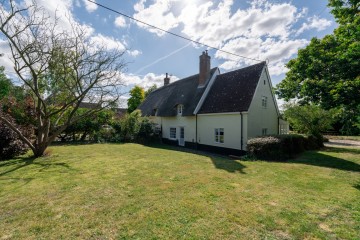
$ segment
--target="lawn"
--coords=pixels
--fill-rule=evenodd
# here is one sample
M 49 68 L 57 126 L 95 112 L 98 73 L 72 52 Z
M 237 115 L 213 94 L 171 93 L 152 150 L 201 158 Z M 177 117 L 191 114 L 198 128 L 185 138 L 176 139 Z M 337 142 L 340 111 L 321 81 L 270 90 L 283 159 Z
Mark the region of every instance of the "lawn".
M 151 147 L 134 144 L 96 144 L 82 145 L 55 146 L 50 148 L 51 156 L 35 159 L 24 157 L 0 163 L 0 239 L 360 239 L 360 149 L 344 148 L 329 148 L 316 152 L 307 152 L 295 160 L 284 163 L 257 161 L 232 160 L 211 155 L 179 151 L 179 149 L 166 146 L 155 146 Z

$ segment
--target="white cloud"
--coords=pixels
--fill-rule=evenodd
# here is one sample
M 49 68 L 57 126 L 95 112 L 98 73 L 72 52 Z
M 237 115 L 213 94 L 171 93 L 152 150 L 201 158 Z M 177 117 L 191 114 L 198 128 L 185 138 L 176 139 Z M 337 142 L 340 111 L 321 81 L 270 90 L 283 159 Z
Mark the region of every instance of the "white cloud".
M 124 50 L 126 49 L 122 42 L 112 37 L 101 35 L 103 34 L 97 34 L 91 37 L 90 38 L 90 42 L 95 45 L 93 46 L 100 47 L 104 46 L 107 49 L 105 50 L 110 50 L 117 49 Z
M 171 3 L 175 0 L 157 0 L 151 5 L 145 8 L 145 4 L 146 0 L 141 0 L 133 6 L 136 13 L 132 16 L 137 19 L 151 24 L 162 28 L 163 29 L 168 30 L 174 28 L 178 26 L 178 21 L 171 11 Z M 139 26 L 146 29 L 151 32 L 155 33 L 159 36 L 163 36 L 165 33 L 138 22 L 135 23 Z
M 0 39 L 0 54 L 4 54 L 1 56 L 0 57 L 0 62 L 1 60 L 0 66 L 4 66 L 7 74 L 12 75 L 10 74 L 14 71 L 13 68 L 14 65 L 11 59 L 11 51 L 10 49 L 7 41 Z
M 86 0 L 83 0 L 83 2 L 85 5 L 86 10 L 90 13 L 95 11 L 98 7 L 97 5 L 93 3 Z M 95 3 L 95 0 L 91 0 L 94 1 Z
M 85 32 L 86 36 L 91 43 L 91 47 L 95 48 L 105 46 L 105 49 L 110 51 L 113 49 L 117 48 L 125 51 L 127 47 L 126 46 L 123 40 L 119 40 L 112 37 L 106 36 L 102 34 L 96 33 L 94 28 L 89 25 L 85 24 L 81 24 L 77 21 L 73 15 L 72 11 L 73 3 L 75 7 L 78 1 L 70 0 L 55 1 L 53 0 L 36 0 L 37 5 L 45 10 L 45 14 L 49 15 L 50 19 L 54 20 L 56 16 L 58 19 L 57 32 L 66 31 L 71 32 L 72 28 L 72 24 L 80 25 Z M 0 53 L 4 53 L 4 56 L 0 58 L 0 65 L 4 65 L 7 72 L 13 72 L 13 64 L 11 60 L 11 55 L 7 40 L 3 36 L 3 39 L 0 38 Z M 27 6 L 32 5 L 32 0 L 25 0 L 19 3 L 23 6 Z M 136 56 L 142 53 L 138 50 L 133 50 L 128 52 L 131 56 Z
M 268 60 L 269 64 L 270 71 L 272 75 L 279 75 L 286 72 L 285 64 L 289 58 L 296 54 L 298 49 L 304 47 L 309 41 L 302 39 L 289 40 L 291 39 L 279 40 L 275 38 L 268 38 L 264 41 L 258 38 L 247 38 L 242 38 L 234 39 L 225 44 L 224 47 L 227 51 L 239 53 L 240 55 L 255 59 Z M 225 61 L 220 66 L 221 69 L 230 70 L 255 63 L 257 62 L 244 58 L 239 58 L 235 61 L 236 57 L 219 51 L 217 51 L 215 55 L 216 58 L 222 59 Z
M 118 16 L 118 18 L 117 16 L 114 23 L 115 25 L 116 26 L 120 28 L 126 27 L 126 21 L 124 17 L 122 16 Z
M 316 29 L 317 31 L 321 31 L 325 29 L 331 25 L 332 23 L 332 22 L 328 20 L 323 18 L 319 18 L 318 16 L 314 16 L 309 18 L 307 23 L 303 23 L 302 26 L 297 32 L 298 35 L 304 32 L 304 31 L 312 29 Z
M 251 58 L 263 60 L 267 59 L 271 62 L 269 67 L 273 70 L 272 74 L 278 75 L 286 71 L 284 66 L 287 61 L 296 54 L 298 49 L 305 46 L 309 41 L 305 39 L 298 39 L 294 38 L 297 31 L 294 26 L 298 22 L 303 19 L 307 12 L 307 9 L 299 9 L 291 3 L 277 2 L 271 2 L 263 0 L 258 0 L 250 2 L 250 7 L 246 9 L 238 9 L 234 11 L 234 0 L 221 0 L 217 3 L 214 1 L 187 1 L 186 5 L 178 15 L 174 15 L 170 10 L 181 4 L 185 4 L 181 1 L 173 0 L 155 0 L 149 5 L 146 4 L 146 0 L 139 0 L 134 7 L 136 13 L 134 17 L 146 21 L 170 31 L 176 27 L 180 27 L 182 33 L 190 38 L 214 47 L 220 48 L 233 53 Z M 216 50 L 215 57 L 223 61 L 220 67 L 226 70 L 236 68 L 257 62 L 246 59 L 240 59 L 235 56 L 233 56 Z M 164 34 L 145 26 L 141 26 L 149 31 L 161 36 Z M 327 25 L 327 23 L 320 24 L 319 21 L 313 21 L 311 27 Z
M 163 86 L 164 82 L 165 74 L 157 75 L 154 73 L 149 73 L 143 76 L 128 74 L 122 74 L 122 78 L 125 84 L 125 85 L 130 86 L 137 85 L 142 87 L 145 89 L 147 89 L 155 84 L 156 84 L 158 88 L 162 86 Z M 170 79 L 170 83 L 177 81 L 179 78 L 175 76 L 171 76 Z
M 127 52 L 130 56 L 135 57 L 136 57 L 142 54 L 142 52 L 138 50 L 128 50 Z

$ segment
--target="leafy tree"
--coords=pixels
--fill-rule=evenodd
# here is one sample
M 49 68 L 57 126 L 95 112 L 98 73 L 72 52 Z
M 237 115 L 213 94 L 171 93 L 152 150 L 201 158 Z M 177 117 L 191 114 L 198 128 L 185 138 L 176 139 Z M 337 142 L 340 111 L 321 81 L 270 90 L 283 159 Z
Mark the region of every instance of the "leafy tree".
M 127 102 L 128 104 L 128 113 L 132 113 L 141 103 L 144 99 L 144 89 L 138 86 L 134 86 L 130 91 L 130 97 Z
M 8 95 L 9 95 L 10 92 L 12 87 L 12 83 L 10 79 L 7 78 L 4 72 L 5 68 L 2 66 L 0 66 L 0 100 L 4 97 Z
M 21 140 L 29 146 L 35 156 L 41 156 L 49 144 L 70 125 L 107 107 L 118 101 L 122 85 L 121 72 L 125 65 L 121 59 L 125 51 L 120 48 L 108 51 L 105 45 L 94 44 L 89 36 L 87 29 L 69 20 L 70 30 L 63 30 L 56 20 L 47 15 L 44 9 L 38 7 L 34 0 L 30 6 L 16 4 L 14 0 L 6 0 L 0 6 L 0 31 L 4 36 L 10 46 L 14 69 L 18 77 L 23 83 L 33 101 L 34 118 L 36 138 L 31 140 L 4 115 L 0 115 L 0 121 L 16 132 Z M 76 114 L 82 102 L 96 103 L 100 108 L 89 109 L 81 114 Z
M 328 6 L 332 8 L 332 12 L 340 26 L 334 30 L 334 34 L 326 35 L 323 39 L 313 38 L 307 47 L 298 51 L 298 57 L 289 61 L 286 66 L 290 69 L 285 78 L 277 87 L 276 92 L 280 98 L 284 98 L 287 101 L 295 98 L 299 99 L 301 104 L 317 104 L 326 109 L 336 108 L 343 109 L 347 115 L 344 119 L 353 119 L 360 114 L 359 108 L 360 102 L 359 96 L 360 92 L 360 15 L 358 14 L 359 0 L 329 0 Z
M 322 139 L 322 135 L 321 132 L 331 129 L 334 118 L 332 117 L 335 113 L 335 110 L 331 110 L 329 111 L 325 110 L 318 106 L 314 105 L 308 105 L 302 106 L 294 104 L 286 104 L 285 107 L 284 115 L 286 119 L 294 129 L 298 131 L 299 133 L 303 133 L 308 135 L 312 135 L 319 139 Z
M 141 112 L 140 110 L 136 110 L 129 114 L 126 114 L 121 120 L 120 118 L 121 130 L 121 136 L 124 141 L 147 141 L 154 135 L 153 126 L 150 120 L 146 117 L 141 117 Z
M 149 96 L 151 92 L 155 91 L 157 89 L 157 85 L 155 84 L 153 85 L 147 90 L 146 90 L 144 95 L 144 99 L 148 97 Z
M 111 122 L 114 116 L 114 112 L 108 109 L 103 109 L 103 110 L 95 113 L 89 116 L 87 116 L 81 119 L 68 127 L 65 131 L 61 133 L 59 137 L 64 141 L 72 138 L 73 142 L 74 141 L 78 140 L 83 141 L 89 136 L 92 140 L 99 132 L 103 126 L 111 124 Z M 81 115 L 88 110 L 80 107 L 77 111 L 76 115 Z
M 131 113 L 124 116 L 121 121 L 121 132 L 122 138 L 126 141 L 130 141 L 134 140 L 137 135 L 138 134 L 140 129 L 141 113 L 139 110 L 136 110 Z

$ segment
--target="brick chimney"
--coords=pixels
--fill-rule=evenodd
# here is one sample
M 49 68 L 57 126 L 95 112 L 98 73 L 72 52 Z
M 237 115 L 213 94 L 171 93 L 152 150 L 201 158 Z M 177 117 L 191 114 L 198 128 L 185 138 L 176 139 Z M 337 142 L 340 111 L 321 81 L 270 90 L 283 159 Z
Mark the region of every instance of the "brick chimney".
M 170 82 L 170 78 L 168 77 L 168 73 L 166 73 L 166 77 L 164 79 L 164 86 L 168 85 Z
M 211 59 L 209 55 L 208 54 L 207 50 L 201 53 L 203 54 L 198 58 L 200 58 L 199 65 L 199 85 L 197 86 L 201 87 L 204 86 L 207 79 L 209 78 L 210 74 L 210 59 Z

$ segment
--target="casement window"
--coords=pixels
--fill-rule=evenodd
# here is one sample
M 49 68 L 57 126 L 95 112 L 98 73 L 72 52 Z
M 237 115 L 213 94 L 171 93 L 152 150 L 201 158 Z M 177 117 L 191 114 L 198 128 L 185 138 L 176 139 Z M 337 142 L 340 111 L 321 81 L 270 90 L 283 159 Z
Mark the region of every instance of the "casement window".
M 265 136 L 267 135 L 267 128 L 263 128 L 262 131 L 262 135 Z
M 177 109 L 178 115 L 182 115 L 183 111 L 183 105 L 179 104 L 177 107 Z
M 215 142 L 218 143 L 224 143 L 224 128 L 215 128 Z
M 171 127 L 170 130 L 170 138 L 172 139 L 176 139 L 176 128 L 175 127 Z
M 266 96 L 262 96 L 262 106 L 263 108 L 267 108 L 267 97 Z

